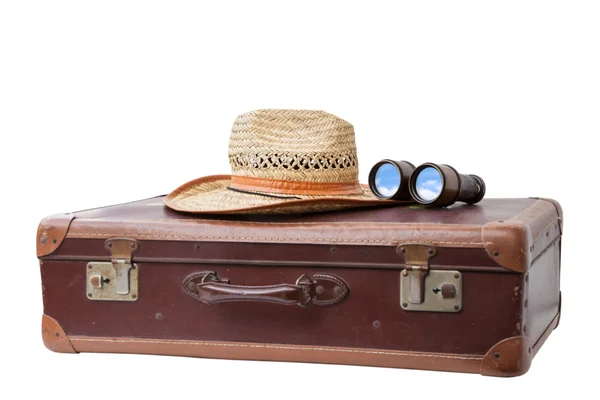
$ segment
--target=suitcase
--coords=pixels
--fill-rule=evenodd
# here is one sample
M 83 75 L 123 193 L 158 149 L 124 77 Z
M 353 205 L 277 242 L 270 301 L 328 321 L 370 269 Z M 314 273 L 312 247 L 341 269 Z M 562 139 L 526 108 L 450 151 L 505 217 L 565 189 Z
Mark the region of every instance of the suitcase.
M 561 300 L 559 286 L 562 211 L 557 201 L 535 198 L 511 199 L 486 199 L 476 205 L 455 205 L 449 208 L 429 209 L 416 206 L 362 209 L 303 215 L 241 215 L 199 216 L 175 212 L 164 206 L 162 196 L 132 203 L 48 217 L 39 224 L 36 252 L 40 261 L 44 309 L 42 329 L 44 343 L 50 350 L 67 353 L 90 352 L 133 353 L 238 359 L 328 363 L 466 372 L 497 376 L 516 376 L 525 373 L 539 350 L 559 321 Z

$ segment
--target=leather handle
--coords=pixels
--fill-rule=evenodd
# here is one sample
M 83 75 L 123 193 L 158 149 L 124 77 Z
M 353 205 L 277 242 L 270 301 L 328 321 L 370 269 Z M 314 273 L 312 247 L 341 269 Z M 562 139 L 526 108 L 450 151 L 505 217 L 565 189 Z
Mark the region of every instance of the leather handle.
M 315 274 L 311 277 L 303 275 L 298 278 L 295 284 L 282 284 L 259 286 L 236 285 L 230 284 L 228 279 L 221 278 L 213 271 L 195 272 L 184 279 L 183 286 L 185 292 L 192 297 L 208 305 L 231 302 L 263 302 L 284 305 L 295 305 L 304 306 L 311 304 L 322 306 L 334 304 L 342 300 L 349 292 L 348 285 L 339 277 L 327 274 Z
M 225 283 L 214 283 L 205 283 L 197 284 L 198 299 L 207 304 L 215 304 L 227 302 L 241 301 L 256 302 L 266 302 L 287 305 L 306 304 L 303 292 L 303 287 L 295 285 L 287 284 L 267 286 L 251 286 L 233 285 Z

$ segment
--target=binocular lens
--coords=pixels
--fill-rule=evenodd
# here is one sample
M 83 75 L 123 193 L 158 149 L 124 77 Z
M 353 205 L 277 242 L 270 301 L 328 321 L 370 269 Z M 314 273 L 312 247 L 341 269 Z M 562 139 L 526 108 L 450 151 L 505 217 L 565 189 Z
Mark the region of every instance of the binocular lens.
M 389 163 L 383 163 L 377 170 L 375 176 L 375 180 L 374 187 L 377 193 L 384 197 L 388 198 L 393 196 L 398 190 L 400 186 L 401 182 L 401 178 L 399 170 L 396 167 Z
M 372 192 L 378 197 L 382 199 L 393 200 L 409 200 L 411 199 L 408 187 L 409 178 L 415 166 L 408 162 L 404 161 L 382 160 L 376 164 L 371 170 L 369 176 L 369 185 Z
M 419 198 L 424 200 L 427 202 L 432 201 L 438 198 L 442 192 L 443 186 L 443 179 L 440 173 L 437 169 L 430 167 L 426 167 L 419 172 L 416 178 L 416 182 L 415 186 L 416 192 Z
M 470 204 L 474 204 L 482 200 L 485 195 L 486 188 L 483 179 L 475 175 L 467 175 L 459 174 L 452 166 L 441 164 L 425 163 L 416 168 L 410 162 L 385 159 L 374 165 L 369 174 L 369 186 L 374 195 L 381 199 L 390 200 L 412 200 L 424 205 L 438 207 L 446 207 L 458 202 L 464 202 Z
M 414 200 L 421 204 L 431 206 L 442 207 L 446 207 L 458 202 L 464 202 L 470 204 L 474 204 L 482 200 L 485 194 L 485 183 L 481 178 L 475 175 L 466 175 L 460 174 L 451 166 L 442 164 L 424 163 L 415 169 L 410 179 L 409 189 Z

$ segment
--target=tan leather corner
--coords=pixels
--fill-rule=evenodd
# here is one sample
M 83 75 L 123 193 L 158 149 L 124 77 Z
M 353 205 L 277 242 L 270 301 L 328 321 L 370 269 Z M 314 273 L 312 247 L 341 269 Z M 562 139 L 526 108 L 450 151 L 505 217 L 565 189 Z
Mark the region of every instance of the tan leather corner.
M 525 374 L 530 368 L 532 357 L 532 350 L 528 345 L 527 337 L 523 336 L 519 336 L 506 339 L 498 343 L 488 351 L 481 365 L 481 374 L 489 376 L 512 377 Z
M 509 270 L 522 273 L 527 271 L 531 261 L 531 257 L 529 247 L 532 242 L 531 234 L 527 225 L 521 221 L 515 220 L 509 220 L 507 221 L 496 221 L 485 224 L 482 230 L 482 238 L 486 249 L 490 257 L 503 267 Z
M 38 226 L 36 246 L 37 248 L 37 256 L 40 257 L 48 255 L 52 253 L 60 246 L 66 235 L 70 225 L 74 217 L 74 213 L 68 213 L 66 214 L 56 214 L 43 219 Z
M 43 314 L 42 321 L 42 337 L 45 345 L 50 351 L 65 353 L 76 353 L 69 339 L 57 321 L 51 317 Z

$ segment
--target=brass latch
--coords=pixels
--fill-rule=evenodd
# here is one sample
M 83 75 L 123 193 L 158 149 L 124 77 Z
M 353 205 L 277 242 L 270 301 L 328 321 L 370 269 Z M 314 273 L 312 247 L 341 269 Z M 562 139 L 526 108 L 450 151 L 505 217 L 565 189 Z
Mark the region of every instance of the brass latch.
M 403 276 L 407 278 L 409 282 L 409 300 L 411 303 L 418 304 L 423 303 L 424 295 L 424 286 L 425 278 L 429 273 L 429 266 L 407 266 L 403 272 Z
M 139 267 L 132 262 L 133 255 L 139 246 L 136 240 L 128 238 L 110 238 L 105 243 L 105 248 L 111 252 L 111 262 L 91 262 L 87 264 L 87 281 L 86 288 L 88 300 L 136 301 L 139 297 L 138 286 Z
M 401 244 L 397 249 L 399 254 L 405 256 L 406 268 L 402 271 L 400 281 L 400 301 L 402 309 L 414 311 L 459 312 L 462 308 L 462 276 L 459 271 L 437 270 L 430 269 L 430 259 L 437 254 L 437 249 L 433 246 L 425 244 Z

